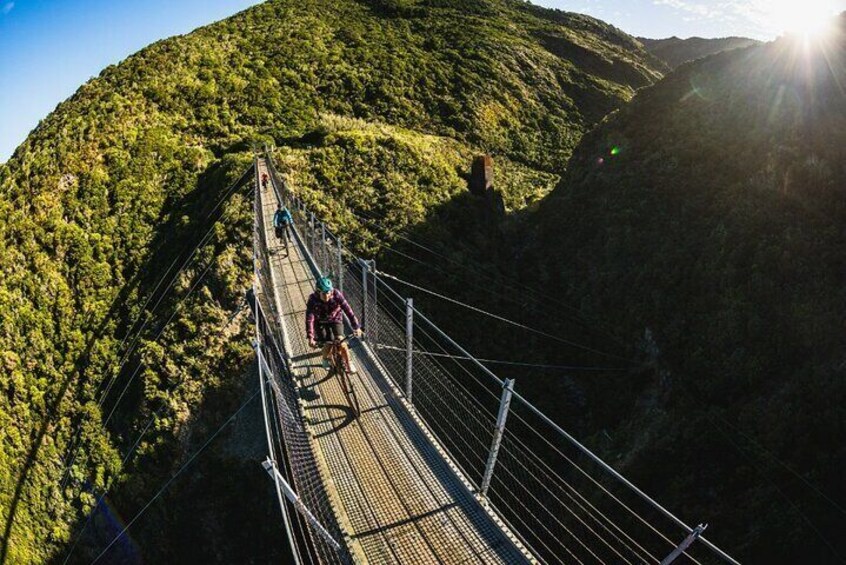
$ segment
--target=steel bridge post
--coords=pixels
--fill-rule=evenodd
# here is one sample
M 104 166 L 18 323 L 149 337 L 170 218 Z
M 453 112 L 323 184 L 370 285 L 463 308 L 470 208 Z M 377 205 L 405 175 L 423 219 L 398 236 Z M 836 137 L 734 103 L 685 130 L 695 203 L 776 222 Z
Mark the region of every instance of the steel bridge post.
M 669 565 L 682 554 L 697 540 L 707 527 L 707 524 L 701 524 L 694 528 L 690 533 L 664 560 L 662 560 L 660 565 Z
M 406 298 L 406 373 L 405 392 L 408 402 L 412 404 L 412 387 L 413 365 L 412 355 L 413 339 L 413 313 L 414 311 L 412 298 Z
M 313 212 L 309 211 L 307 223 L 308 223 L 308 228 L 309 241 L 308 246 L 309 252 L 313 254 L 314 250 L 315 228 L 315 220 Z
M 486 498 L 491 481 L 505 427 L 507 417 L 513 392 L 514 379 L 506 379 L 503 384 L 503 390 L 493 438 L 479 494 L 482 499 Z
M 329 266 L 329 262 L 327 254 L 326 235 L 326 231 L 325 222 L 320 222 L 321 230 L 320 253 L 322 265 L 321 266 L 324 276 L 328 276 Z
M 367 312 L 368 292 L 367 294 L 368 264 L 366 260 L 360 259 L 358 260 L 362 270 L 362 278 L 361 282 L 362 286 L 362 300 L 361 323 L 362 328 L 367 328 L 368 332 L 369 330 Z M 366 335 L 362 337 L 366 340 Z
M 339 289 L 343 292 L 343 250 L 342 241 L 338 238 L 336 239 L 337 249 L 337 285 Z
M 372 331 L 374 342 L 378 344 L 379 342 L 378 304 L 378 274 L 376 268 L 376 261 L 374 259 L 369 261 L 369 265 L 371 270 L 373 282 L 373 298 L 372 313 L 373 311 L 372 321 L 373 331 Z
M 321 223 L 318 216 L 315 215 L 314 226 L 313 228 L 314 234 L 313 240 L 312 255 L 317 264 L 319 270 L 322 276 L 327 276 L 324 267 L 324 263 L 319 242 L 321 235 Z
M 335 550 L 340 552 L 342 549 L 340 545 L 302 502 L 299 497 L 293 490 L 279 471 L 275 463 L 268 458 L 262 464 L 263 467 L 273 479 L 279 483 L 286 497 L 294 506 L 307 520 L 315 529 L 319 535 L 325 539 Z
M 311 228 L 312 215 L 308 208 L 303 207 L 303 216 L 305 216 L 306 224 L 306 246 L 308 249 L 309 253 L 311 253 L 311 241 L 314 235 Z

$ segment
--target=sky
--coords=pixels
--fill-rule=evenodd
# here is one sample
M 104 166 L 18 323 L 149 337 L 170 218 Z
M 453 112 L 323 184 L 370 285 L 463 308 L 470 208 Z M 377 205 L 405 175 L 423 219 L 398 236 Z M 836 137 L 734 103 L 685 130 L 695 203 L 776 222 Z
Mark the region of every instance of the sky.
M 224 18 L 257 3 L 251 0 L 0 0 L 0 163 L 5 162 L 38 122 L 91 77 L 97 76 L 104 67 L 118 62 L 152 42 L 191 30 Z M 534 0 L 535 4 L 588 14 L 608 22 L 632 35 L 655 38 L 675 36 L 721 37 L 735 35 L 770 40 L 780 34 L 783 22 L 793 16 L 793 11 L 808 12 L 808 6 L 824 4 L 846 11 L 846 0 Z M 782 6 L 777 17 L 773 17 L 773 6 Z
M 685 38 L 694 36 L 710 38 L 733 36 L 747 37 L 765 41 L 774 39 L 785 31 L 785 27 L 822 10 L 831 14 L 846 11 L 846 0 L 532 0 L 536 4 L 588 14 L 610 23 L 634 36 L 653 38 L 664 38 L 674 36 Z
M 57 104 L 71 96 L 80 86 L 110 64 L 115 64 L 149 44 L 170 36 L 187 33 L 198 27 L 223 19 L 257 3 L 256 0 L 0 0 L 0 162 L 5 162 L 41 119 L 54 110 Z

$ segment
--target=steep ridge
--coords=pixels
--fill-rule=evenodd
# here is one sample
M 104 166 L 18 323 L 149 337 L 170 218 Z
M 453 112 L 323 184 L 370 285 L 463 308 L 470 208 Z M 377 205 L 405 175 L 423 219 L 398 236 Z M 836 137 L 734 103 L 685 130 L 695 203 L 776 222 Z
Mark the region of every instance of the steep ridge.
M 638 39 L 651 54 L 668 65 L 670 69 L 674 69 L 682 64 L 727 50 L 749 47 L 761 43 L 756 40 L 740 37 L 710 38 L 691 37 L 686 39 L 675 37 L 663 39 L 652 39 L 639 37 Z
M 842 406 L 846 393 L 843 314 L 846 308 L 843 280 L 846 257 L 845 141 L 846 121 L 846 17 L 840 17 L 840 31 L 815 43 L 787 38 L 763 46 L 722 53 L 677 69 L 583 138 L 563 179 L 534 217 L 537 226 L 533 256 L 524 263 L 570 300 L 580 300 L 589 316 L 613 322 L 628 343 L 639 343 L 652 375 L 639 394 L 626 394 L 627 422 L 602 440 L 610 453 L 626 453 L 622 460 L 636 482 L 663 493 L 669 505 L 715 519 L 714 536 L 740 551 L 738 557 L 757 562 L 834 562 L 846 555 L 841 529 L 846 498 L 842 476 L 846 456 Z
M 185 36 L 163 40 L 103 71 L 45 118 L 0 170 L 0 310 L 2 315 L 0 394 L 0 558 L 12 563 L 61 561 L 76 541 L 86 514 L 106 485 L 114 485 L 107 505 L 102 505 L 71 561 L 89 562 L 115 534 L 115 524 L 132 516 L 249 393 L 249 322 L 241 306 L 251 270 L 249 186 L 229 188 L 250 162 L 250 143 L 274 142 L 295 160 L 306 151 L 310 160 L 298 173 L 315 187 L 343 185 L 338 166 L 370 165 L 358 173 L 374 185 L 381 213 L 393 218 L 396 229 L 412 224 L 459 193 L 470 156 L 486 149 L 502 157 L 506 203 L 520 209 L 549 191 L 583 133 L 661 75 L 653 60 L 627 35 L 596 20 L 508 0 L 328 2 L 271 1 Z M 122 562 L 272 560 L 280 557 L 284 543 L 272 519 L 272 506 L 256 462 L 216 443 L 197 465 L 201 470 L 179 479 L 119 547 Z

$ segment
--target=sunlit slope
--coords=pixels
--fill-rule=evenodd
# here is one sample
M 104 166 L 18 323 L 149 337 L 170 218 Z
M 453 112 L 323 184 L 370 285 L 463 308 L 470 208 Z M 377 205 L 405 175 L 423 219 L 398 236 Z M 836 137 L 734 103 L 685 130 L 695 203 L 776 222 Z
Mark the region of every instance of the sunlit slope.
M 112 513 L 98 519 L 73 558 L 89 563 L 106 542 L 121 514 L 131 515 L 236 406 L 242 395 L 251 356 L 246 316 L 236 316 L 250 275 L 250 199 L 244 190 L 227 197 L 225 190 L 249 164 L 251 143 L 275 142 L 294 163 L 301 157 L 303 183 L 319 190 L 320 175 L 338 173 L 338 152 L 360 157 L 361 179 L 379 180 L 380 193 L 406 196 L 384 199 L 383 213 L 397 219 L 396 228 L 425 216 L 425 210 L 457 193 L 472 154 L 487 150 L 500 157 L 509 199 L 516 208 L 546 192 L 585 130 L 659 76 L 649 57 L 632 38 L 597 20 L 503 0 L 452 2 L 361 2 L 355 1 L 271 1 L 187 35 L 158 42 L 91 80 L 43 120 L 0 171 L 0 364 L 0 551 L 9 563 L 62 560 L 99 492 L 113 482 Z M 207 456 L 204 471 L 174 484 L 152 518 L 133 525 L 134 555 L 147 561 L 236 561 L 249 554 L 259 561 L 276 559 L 280 545 L 257 545 L 252 537 L 277 526 L 262 519 L 263 495 L 254 462 L 238 460 L 222 447 Z M 209 230 L 209 217 L 221 219 L 160 303 L 157 294 Z M 136 375 L 108 423 L 117 394 L 100 405 L 100 392 L 116 374 L 118 391 Z M 363 120 L 364 126 L 349 122 L 324 142 L 327 116 Z M 152 417 L 150 431 L 124 466 L 121 461 Z M 228 525 L 248 523 L 236 535 L 219 535 Z M 404 191 L 406 186 L 432 187 L 430 192 Z M 123 356 L 141 326 L 136 349 Z
M 689 515 L 711 516 L 718 525 L 713 537 L 753 562 L 835 562 L 831 542 L 843 556 L 842 519 L 846 433 L 843 424 L 846 287 L 842 284 L 846 265 L 846 46 L 841 32 L 814 44 L 785 39 L 765 46 L 723 53 L 680 68 L 583 138 L 561 183 L 538 212 L 535 257 L 527 263 L 570 299 L 579 300 L 595 318 L 610 321 L 649 357 L 655 378 L 639 398 L 630 398 L 633 416 L 615 446 L 643 446 L 626 457 L 634 477 Z

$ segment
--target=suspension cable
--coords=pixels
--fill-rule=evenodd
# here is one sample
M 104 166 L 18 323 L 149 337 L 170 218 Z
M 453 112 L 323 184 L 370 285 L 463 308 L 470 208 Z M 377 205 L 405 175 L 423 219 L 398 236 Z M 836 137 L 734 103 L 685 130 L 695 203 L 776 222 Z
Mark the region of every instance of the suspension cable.
M 139 445 L 141 441 L 157 418 L 162 414 L 167 406 L 167 404 L 163 404 L 152 415 L 122 460 L 121 465 L 121 469 L 125 468 L 128 461 Z M 114 483 L 111 483 L 102 493 L 89 513 L 85 523 L 82 528 L 76 536 L 75 540 L 69 552 L 63 561 L 63 565 L 67 563 L 92 519 L 95 511 L 109 493 Z M 221 328 L 220 333 L 223 333 L 241 312 L 243 308 L 239 307 Z M 185 384 L 186 380 L 182 379 L 166 394 L 175 394 Z
M 387 246 L 383 248 L 388 252 L 426 267 L 430 269 L 434 269 L 448 276 L 456 276 L 455 272 L 449 272 L 438 266 L 415 257 L 396 249 Z M 511 297 L 499 293 L 487 286 L 482 286 L 481 288 L 495 297 L 524 308 L 526 304 Z M 347 234 L 362 241 L 370 240 L 381 243 L 379 239 L 370 234 L 363 234 L 349 230 L 345 230 Z M 590 348 L 589 350 L 635 364 L 636 362 L 617 355 Z M 583 320 L 576 320 L 589 329 Z M 464 280 L 468 280 L 465 276 L 457 275 Z M 584 349 L 589 346 L 576 345 Z M 619 341 L 613 338 L 619 345 Z M 569 342 L 568 343 L 573 344 L 576 342 Z M 529 295 L 527 298 L 533 298 Z M 534 299 L 537 305 L 537 299 Z
M 508 319 L 445 296 L 436 292 L 402 280 L 381 270 L 375 273 L 385 276 L 410 287 L 464 307 L 495 318 L 508 323 L 573 347 L 595 353 L 603 356 L 620 360 L 637 365 L 636 361 L 614 354 L 606 352 L 569 340 L 554 335 Z M 450 274 L 442 269 L 387 246 L 386 250 L 427 267 L 433 267 L 446 274 Z M 350 234 L 363 240 L 366 238 L 377 239 L 373 236 L 350 232 Z M 352 253 L 345 250 L 350 256 L 355 257 Z M 491 290 L 494 295 L 501 296 L 497 293 Z
M 623 357 L 613 354 L 604 352 L 560 337 L 498 315 L 449 297 L 442 294 L 409 282 L 390 274 L 380 270 L 376 270 L 376 273 L 404 285 L 448 302 L 490 317 L 511 325 L 565 344 L 575 348 L 595 353 L 603 356 L 610 357 L 630 362 L 631 361 Z
M 528 298 L 539 304 L 549 302 L 553 302 L 571 311 L 577 316 L 569 318 L 580 323 L 588 329 L 592 329 L 585 319 L 579 308 L 566 303 L 555 297 L 531 287 L 514 278 L 488 270 L 489 267 L 472 258 L 468 259 L 483 269 L 482 276 L 505 288 L 513 290 L 520 289 L 531 294 Z M 470 271 L 471 267 L 464 263 L 446 255 L 409 237 L 405 234 L 397 232 L 396 237 L 437 257 L 444 259 L 465 270 Z M 377 220 L 361 212 L 357 212 L 347 209 L 349 213 L 361 220 L 367 222 L 372 226 L 381 227 Z M 624 346 L 619 340 L 605 328 L 599 328 L 604 334 L 619 345 Z M 480 274 L 477 270 L 473 270 L 474 275 Z
M 235 419 L 259 393 L 259 388 L 255 386 L 253 391 L 249 398 L 211 435 L 199 449 L 193 453 L 190 457 L 180 468 L 135 515 L 111 541 L 91 563 L 92 565 L 101 559 L 106 553 L 144 513 L 167 489 L 170 485 L 212 442 L 224 429 L 227 425 Z
M 459 356 L 455 356 L 444 353 L 444 354 L 431 353 L 425 352 L 420 352 L 424 355 L 430 355 L 434 357 L 439 357 L 454 358 Z M 464 390 L 465 394 L 471 394 L 458 382 L 453 380 L 453 385 L 457 385 L 459 388 Z M 438 379 L 423 379 L 418 381 L 418 383 L 426 383 L 428 384 L 430 380 L 434 381 L 432 382 L 437 382 L 437 380 Z M 394 318 L 389 316 L 390 320 L 394 326 L 399 327 L 399 323 Z M 616 529 L 620 530 L 623 535 L 627 535 L 621 531 L 610 519 L 604 516 L 603 516 L 606 520 L 610 522 Z M 441 371 L 442 371 L 444 375 L 450 375 L 450 372 L 445 369 L 446 368 L 441 367 Z M 401 350 L 405 351 L 405 350 L 401 348 L 397 348 L 392 346 L 388 346 L 388 348 L 396 350 Z M 469 416 L 473 416 L 473 412 L 468 412 L 467 415 Z M 445 387 L 448 393 L 450 393 L 450 387 Z M 421 328 L 418 328 L 418 330 L 422 330 L 425 335 L 427 332 Z M 519 439 L 515 438 L 516 441 L 522 445 L 522 442 L 519 441 Z M 561 480 L 566 484 L 568 483 L 559 477 L 560 481 Z M 577 516 L 576 518 L 577 520 L 581 521 L 581 518 Z M 608 532 L 613 536 L 616 537 L 612 532 Z M 554 494 L 550 493 L 553 497 L 557 498 Z M 473 436 L 472 431 L 468 430 L 466 430 L 472 434 Z M 464 358 L 466 359 L 468 357 L 461 357 L 459 358 Z M 589 528 L 590 527 L 585 524 L 585 526 Z M 566 507 L 567 506 L 562 504 L 564 503 L 561 504 Z M 587 513 L 590 514 L 589 510 Z M 667 538 L 664 539 L 669 542 L 670 541 L 665 539 Z M 623 542 L 624 545 L 628 545 L 626 544 Z M 571 460 L 571 463 L 576 464 L 572 462 Z M 450 426 L 453 430 L 452 426 Z M 523 447 L 525 448 L 525 444 Z M 547 547 L 547 549 L 551 549 L 549 548 Z M 647 551 L 647 555 L 649 555 L 648 553 Z M 454 411 L 453 414 L 455 414 Z M 471 397 L 472 399 L 472 394 Z M 510 475 L 510 470 L 509 473 Z
M 179 276 L 195 257 L 199 249 L 207 243 L 214 231 L 215 225 L 225 218 L 229 212 L 228 211 L 218 218 L 199 241 L 174 275 L 150 311 L 145 310 L 178 260 L 178 255 L 160 279 L 140 310 L 138 316 L 130 327 L 130 331 L 123 338 L 120 348 L 126 343 L 129 335 L 133 335 L 131 342 L 122 355 L 118 369 L 111 377 L 107 377 L 107 385 L 100 395 L 97 404 L 101 409 L 106 398 L 125 364 L 135 349 L 141 334 L 165 297 L 169 293 Z M 62 464 L 62 486 L 64 487 L 70 471 L 77 458 L 81 433 L 81 422 L 72 440 L 70 450 L 66 460 Z M 250 167 L 238 180 L 229 187 L 213 209 L 205 218 L 209 218 L 243 183 L 244 179 L 251 172 L 253 167 Z M 142 314 L 146 314 L 144 323 L 134 333 L 131 329 L 139 323 Z M 108 373 L 114 364 L 113 360 L 106 372 Z M 102 381 L 97 388 L 98 392 L 102 385 Z
M 446 357 L 461 360 L 474 360 L 486 363 L 534 368 L 565 370 L 600 371 L 598 372 L 611 371 L 625 371 L 629 368 L 613 367 L 579 366 L 545 364 L 541 364 L 490 359 L 457 355 L 433 353 L 421 350 L 412 350 L 413 354 L 438 357 Z M 379 348 L 401 351 L 406 351 L 406 349 L 381 343 L 375 343 Z

